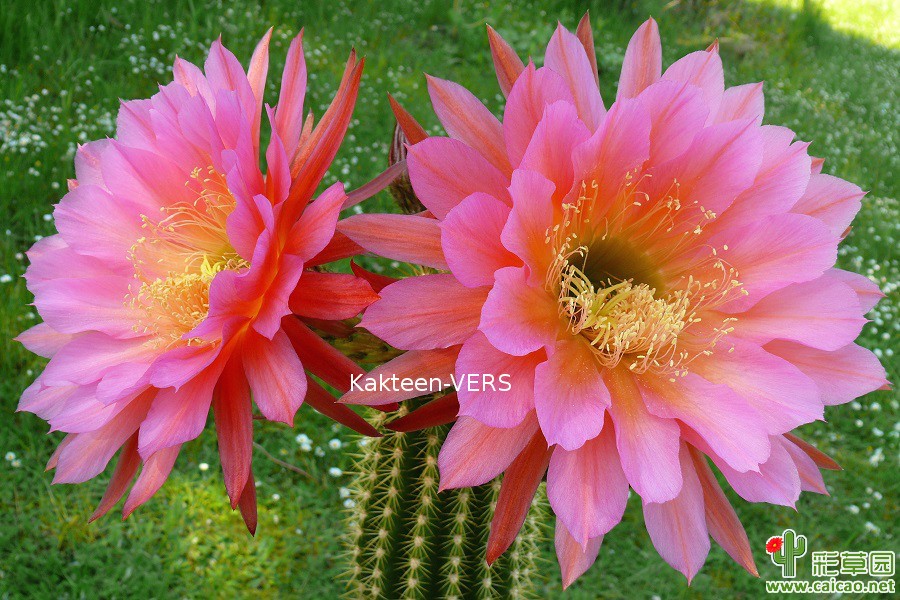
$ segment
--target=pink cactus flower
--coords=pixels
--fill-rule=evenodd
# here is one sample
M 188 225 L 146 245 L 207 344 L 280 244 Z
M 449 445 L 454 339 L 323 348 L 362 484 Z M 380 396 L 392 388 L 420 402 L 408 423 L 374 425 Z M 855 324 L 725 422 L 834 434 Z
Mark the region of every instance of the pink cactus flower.
M 312 198 L 346 131 L 356 99 L 363 63 L 351 55 L 335 99 L 316 127 L 302 115 L 307 77 L 301 34 L 290 45 L 277 108 L 266 107 L 273 134 L 265 152 L 267 172 L 259 170 L 260 130 L 271 30 L 257 45 L 247 72 L 219 40 L 213 43 L 203 70 L 179 58 L 174 63 L 174 80 L 149 99 L 122 103 L 116 137 L 80 146 L 75 159 L 76 177 L 53 213 L 58 233 L 33 245 L 26 277 L 43 321 L 17 338 L 29 349 L 51 361 L 22 397 L 19 409 L 37 414 L 51 423 L 51 430 L 68 433 L 50 462 L 55 483 L 80 483 L 98 475 L 121 447 L 121 452 L 108 489 L 92 518 L 97 518 L 116 505 L 143 464 L 124 504 L 125 516 L 149 499 L 167 479 L 182 445 L 199 435 L 213 409 L 226 488 L 233 508 L 239 507 L 251 532 L 257 524 L 252 464 L 252 400 L 266 419 L 291 424 L 302 402 L 368 434 L 377 433 L 305 374 L 306 367 L 340 388 L 358 368 L 319 338 L 300 320 L 350 318 L 377 297 L 365 281 L 350 275 L 320 273 L 309 268 L 354 253 L 355 245 L 334 232 L 339 212 L 350 201 L 340 182 Z
M 513 542 L 544 473 L 550 504 L 557 517 L 556 547 L 566 587 L 595 561 L 603 536 L 621 520 L 631 487 L 640 497 L 649 534 L 661 557 L 691 580 L 706 560 L 711 537 L 752 574 L 757 573 L 746 534 L 711 470 L 710 459 L 740 496 L 748 500 L 794 506 L 801 490 L 827 493 L 818 467 L 835 468 L 834 462 L 789 432 L 823 417 L 823 406 L 843 403 L 886 385 L 884 370 L 872 353 L 853 343 L 881 292 L 868 278 L 834 268 L 838 246 L 865 194 L 855 185 L 820 172 L 821 164 L 787 128 L 763 124 L 762 83 L 725 88 L 718 44 L 683 57 L 663 71 L 658 28 L 652 19 L 642 25 L 628 45 L 615 101 L 607 108 L 599 91 L 591 28 L 586 17 L 575 34 L 559 26 L 549 42 L 542 67 L 524 63 L 492 29 L 488 31 L 499 83 L 508 100 L 501 122 L 461 85 L 431 77 L 428 84 L 433 106 L 449 137 L 426 137 L 408 113 L 396 111 L 411 141 L 407 161 L 413 188 L 428 211 L 418 215 L 358 215 L 339 224 L 339 230 L 373 253 L 441 270 L 387 285 L 360 324 L 407 353 L 376 370 L 401 376 L 476 376 L 485 382 L 468 385 L 394 427 L 405 429 L 457 419 L 442 448 L 439 463 L 442 488 L 480 485 L 505 472 L 487 551 L 491 562 Z M 342 401 L 373 405 L 404 400 L 416 393 L 351 391 Z M 509 376 L 510 390 L 488 387 L 484 374 Z

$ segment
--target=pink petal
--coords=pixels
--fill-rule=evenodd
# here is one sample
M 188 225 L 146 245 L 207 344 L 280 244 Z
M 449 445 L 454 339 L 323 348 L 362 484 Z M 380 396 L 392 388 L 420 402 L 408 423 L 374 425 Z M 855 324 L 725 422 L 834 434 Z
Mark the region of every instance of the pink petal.
M 495 283 L 488 294 L 484 303 L 478 327 L 496 348 L 508 354 L 523 356 L 555 343 L 557 334 L 563 324 L 558 314 L 558 302 L 542 287 L 531 287 L 528 283 L 525 269 L 518 267 L 506 267 L 497 271 L 495 275 Z
M 287 154 L 290 158 L 294 157 L 304 124 L 303 104 L 305 96 L 307 83 L 307 71 L 302 44 L 302 32 L 292 40 L 289 48 L 282 78 L 280 91 L 276 114 L 275 128 L 283 142 Z
M 156 353 L 139 339 L 116 339 L 97 332 L 90 332 L 77 337 L 60 349 L 53 357 L 43 373 L 42 379 L 46 385 L 87 384 L 97 381 L 111 368 L 122 363 L 141 359 Z
M 649 411 L 659 417 L 679 420 L 690 427 L 706 441 L 708 445 L 734 469 L 741 472 L 755 469 L 767 459 L 770 450 L 768 434 L 758 414 L 743 398 L 726 386 L 713 384 L 693 372 L 684 377 L 677 377 L 674 383 L 664 376 L 642 378 L 641 392 Z
M 825 495 L 829 495 L 821 473 L 818 466 L 815 463 L 803 450 L 792 442 L 785 440 L 782 444 L 794 462 L 800 481 L 801 490 Z
M 439 219 L 443 219 L 450 210 L 471 194 L 477 192 L 484 192 L 508 203 L 508 196 L 506 189 L 509 183 L 507 177 L 477 152 L 460 141 L 442 137 L 430 137 L 410 147 L 407 160 L 411 182 L 418 198 Z
M 579 117 L 591 131 L 595 131 L 606 111 L 596 83 L 592 66 L 583 46 L 577 37 L 559 24 L 549 43 L 545 55 L 545 66 L 560 74 L 568 85 L 574 98 Z
M 678 60 L 669 67 L 662 76 L 662 79 L 688 83 L 697 86 L 702 90 L 711 114 L 716 114 L 724 92 L 724 77 L 721 58 L 717 52 L 699 51 L 687 55 Z
M 104 470 L 109 461 L 116 452 L 138 429 L 147 412 L 150 396 L 146 396 L 136 401 L 132 402 L 119 413 L 116 418 L 98 429 L 86 433 L 70 434 L 60 449 L 56 462 L 56 471 L 52 483 L 80 483 L 92 478 Z
M 605 534 L 622 520 L 629 493 L 629 487 L 615 445 L 615 437 L 611 422 L 607 421 L 599 436 L 589 440 L 576 450 L 568 451 L 561 447 L 554 450 L 547 475 L 547 494 L 552 509 L 577 543 L 586 548 L 590 540 Z
M 351 216 L 339 222 L 338 230 L 365 249 L 386 258 L 441 269 L 448 269 L 448 264 L 441 246 L 441 224 L 437 219 L 415 215 L 385 214 L 360 214 Z
M 446 258 L 446 263 L 459 282 L 468 287 L 476 287 L 493 284 L 495 272 L 501 268 L 520 264 L 519 259 L 501 244 L 501 235 L 510 213 L 510 207 L 493 197 L 483 193 L 475 193 L 464 200 L 450 211 L 447 216 L 440 224 L 442 256 Z
M 720 348 L 708 357 L 700 357 L 691 363 L 691 370 L 712 383 L 726 385 L 755 408 L 769 434 L 778 434 L 790 431 L 799 426 L 824 418 L 822 402 L 819 390 L 810 378 L 789 362 L 760 348 L 755 344 L 731 337 L 722 340 Z
M 440 379 L 444 387 L 451 385 L 451 377 L 456 359 L 460 350 L 458 346 L 445 349 L 435 350 L 411 350 L 377 367 L 361 378 L 354 378 L 354 384 L 347 393 L 343 395 L 340 401 L 345 403 L 375 406 L 397 402 L 421 396 L 426 393 L 411 386 L 402 386 L 402 379 L 424 379 L 430 384 L 433 378 Z M 371 383 L 376 384 L 376 391 L 371 391 L 364 389 Z M 438 390 L 429 387 L 430 392 Z
M 722 249 L 717 255 L 737 270 L 736 278 L 740 280 L 745 296 L 729 303 L 728 312 L 735 312 L 765 298 L 767 294 L 783 288 L 790 284 L 810 281 L 818 277 L 834 264 L 837 256 L 837 239 L 822 224 L 808 216 L 786 214 L 764 218 L 749 225 L 720 231 L 710 237 L 709 243 L 712 247 Z
M 140 459 L 137 449 L 137 436 L 133 434 L 122 448 L 116 467 L 108 486 L 97 508 L 90 518 L 91 522 L 105 515 L 122 497 L 130 484 L 140 464 Z
M 337 222 L 341 207 L 346 198 L 342 182 L 337 182 L 328 188 L 313 202 L 306 207 L 299 219 L 291 229 L 290 236 L 291 240 L 285 251 L 295 253 L 305 262 L 310 260 L 325 248 L 334 235 Z
M 886 372 L 876 356 L 869 350 L 855 344 L 850 344 L 833 351 L 820 350 L 785 340 L 776 340 L 766 344 L 765 349 L 793 364 L 816 384 L 825 405 L 833 405 L 842 404 L 881 388 L 887 384 Z
M 459 84 L 426 75 L 429 94 L 437 116 L 449 136 L 461 141 L 478 152 L 502 172 L 509 173 L 511 169 L 507 155 L 500 122 L 471 92 Z
M 252 120 L 252 133 L 254 140 L 254 145 L 258 147 L 259 143 L 259 132 L 263 99 L 268 68 L 269 48 L 272 32 L 271 27 L 259 42 L 254 50 L 247 72 L 247 77 L 255 102 L 256 111 Z
M 766 296 L 749 310 L 741 314 L 733 325 L 738 335 L 762 344 L 778 338 L 796 341 L 821 350 L 837 350 L 855 341 L 865 323 L 855 292 L 846 285 L 826 276 L 812 281 L 791 285 Z
M 153 400 L 146 418 L 141 425 L 139 437 L 139 452 L 145 461 L 151 456 L 161 450 L 173 447 L 194 439 L 199 436 L 205 426 L 215 386 L 222 370 L 222 366 L 212 366 L 179 388 L 166 388 L 159 391 Z
M 650 165 L 661 164 L 680 156 L 691 144 L 695 137 L 703 128 L 709 114 L 709 109 L 704 100 L 702 91 L 693 85 L 670 81 L 658 81 L 648 87 L 640 94 L 639 99 L 650 115 L 652 130 L 650 137 Z
M 16 336 L 15 340 L 22 344 L 27 350 L 44 358 L 51 358 L 61 348 L 73 339 L 72 335 L 62 334 L 53 330 L 50 326 L 45 323 L 41 323 L 28 329 Z
M 646 527 L 655 548 L 666 562 L 685 575 L 689 583 L 704 564 L 709 551 L 710 545 L 704 509 L 703 490 L 686 448 L 683 444 L 680 453 L 680 461 L 683 477 L 683 484 L 679 493 L 674 499 L 663 503 L 644 502 L 644 516 Z
M 552 226 L 554 209 L 552 200 L 554 188 L 553 184 L 539 173 L 523 170 L 515 170 L 509 190 L 513 201 L 513 206 L 501 235 L 502 244 L 525 262 L 529 272 L 529 282 L 536 286 L 542 284 L 553 259 L 553 250 L 546 241 L 547 230 Z
M 463 343 L 477 328 L 489 288 L 466 288 L 450 274 L 434 274 L 407 278 L 385 287 L 381 293 L 381 298 L 367 309 L 359 326 L 367 329 L 397 348 L 409 350 L 444 348 Z
M 757 124 L 761 124 L 764 114 L 764 105 L 763 82 L 732 86 L 725 90 L 717 113 L 712 122 L 719 123 L 748 118 L 753 119 Z
M 457 421 L 448 434 L 441 448 L 438 460 L 440 475 L 440 486 L 441 490 L 481 485 L 491 480 L 506 469 L 526 446 L 538 429 L 537 419 L 533 416 L 528 417 L 518 426 L 506 429 L 488 427 L 469 417 L 462 416 Z
M 219 451 L 225 484 L 231 502 L 232 510 L 236 507 L 250 473 L 252 454 L 253 421 L 250 388 L 239 361 L 232 359 L 224 370 L 213 403 L 213 407 Z
M 574 539 L 560 519 L 556 520 L 554 545 L 562 577 L 563 590 L 567 588 L 593 565 L 598 556 L 603 536 L 599 536 L 588 541 L 585 547 Z
M 271 421 L 278 421 L 293 426 L 294 415 L 302 403 L 306 392 L 306 378 L 302 364 L 293 349 L 289 339 L 282 329 L 270 340 L 252 331 L 247 332 L 242 351 L 243 365 L 255 402 L 264 416 Z
M 834 235 L 841 236 L 861 208 L 861 201 L 865 194 L 858 186 L 842 179 L 826 174 L 813 174 L 810 178 L 806 191 L 793 208 L 792 212 L 813 216 L 826 224 Z
M 595 209 L 599 215 L 613 202 L 629 181 L 628 177 L 648 159 L 650 150 L 651 128 L 650 116 L 640 101 L 627 99 L 615 102 L 600 126 L 589 139 L 575 148 L 572 160 L 576 179 L 598 189 L 600 205 Z
M 521 161 L 520 168 L 540 173 L 555 185 L 555 199 L 560 199 L 573 187 L 573 150 L 590 137 L 590 133 L 578 118 L 573 105 L 565 101 L 558 101 L 545 107 L 543 115 L 537 126 Z
M 587 341 L 579 337 L 565 337 L 558 340 L 547 361 L 538 365 L 535 370 L 535 406 L 542 432 L 550 445 L 558 444 L 567 450 L 575 450 L 600 433 L 603 423 L 605 409 L 610 405 L 610 393 L 604 384 L 593 353 Z
M 793 143 L 774 128 L 766 125 L 762 128 L 763 138 L 763 147 L 762 162 L 753 185 L 742 193 L 725 213 L 724 218 L 730 222 L 755 220 L 770 215 L 781 214 L 791 209 L 800 198 L 806 188 L 810 178 L 810 157 L 806 151 L 808 144 L 797 142 Z
M 764 502 L 786 506 L 794 507 L 801 491 L 799 474 L 793 460 L 785 448 L 785 443 L 780 436 L 774 436 L 770 439 L 771 453 L 768 460 L 759 466 L 759 472 L 749 471 L 741 473 L 734 470 L 713 452 L 692 440 L 690 442 L 709 455 L 732 487 L 741 497 L 749 502 Z
M 530 63 L 518 78 L 509 95 L 503 118 L 503 132 L 510 161 L 513 169 L 519 166 L 539 121 L 543 117 L 545 106 L 564 99 L 574 105 L 573 95 L 565 81 L 558 73 L 545 67 L 535 70 L 534 65 Z
M 521 357 L 509 355 L 496 349 L 481 332 L 476 332 L 463 345 L 455 365 L 456 382 L 461 386 L 458 390 L 459 414 L 475 418 L 482 423 L 492 427 L 507 428 L 517 426 L 534 408 L 535 378 L 535 367 L 545 359 L 543 353 L 538 352 Z M 495 378 L 489 390 L 485 375 L 490 375 Z
M 618 369 L 607 373 L 604 378 L 613 399 L 609 409 L 615 429 L 617 448 L 621 459 L 623 470 L 630 484 L 645 502 L 664 502 L 677 496 L 682 485 L 682 474 L 678 457 L 680 433 L 678 425 L 674 420 L 659 418 L 648 411 L 631 373 Z
M 181 446 L 178 445 L 158 450 L 146 459 L 140 474 L 131 490 L 123 508 L 123 515 L 126 519 L 134 510 L 149 500 L 161 487 L 167 479 L 173 467 L 179 453 Z
M 641 25 L 630 40 L 626 50 L 618 86 L 617 101 L 638 96 L 643 90 L 660 79 L 662 67 L 662 51 L 658 27 L 656 22 L 651 17 Z
M 839 280 L 853 289 L 857 294 L 863 313 L 868 313 L 885 295 L 880 289 L 878 285 L 866 276 L 848 271 L 832 268 L 825 273 L 829 276 Z

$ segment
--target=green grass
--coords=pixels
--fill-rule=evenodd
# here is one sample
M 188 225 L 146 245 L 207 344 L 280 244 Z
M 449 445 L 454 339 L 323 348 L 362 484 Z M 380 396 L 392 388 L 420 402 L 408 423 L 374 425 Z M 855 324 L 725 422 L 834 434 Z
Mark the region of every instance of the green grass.
M 19 394 L 43 365 L 9 339 L 35 321 L 21 276 L 26 265 L 21 255 L 39 235 L 50 235 L 53 226 L 44 218 L 64 192 L 75 144 L 113 134 L 117 98 L 145 98 L 170 77 L 166 72 L 175 54 L 199 62 L 217 35 L 245 61 L 267 26 L 277 26 L 270 78 L 277 82 L 289 39 L 303 25 L 311 73 L 309 106 L 320 116 L 334 91 L 346 56 L 353 45 L 366 56 L 366 73 L 353 126 L 331 174 L 357 186 L 384 168 L 392 124 L 384 93 L 390 90 L 430 127 L 437 123 L 427 106 L 422 71 L 464 82 L 497 112 L 503 107 L 490 66 L 483 23 L 490 22 L 523 54 L 539 58 L 557 19 L 573 27 L 585 7 L 575 1 L 504 3 L 422 0 L 300 2 L 289 0 L 223 2 L 122 0 L 115 3 L 5 0 L 0 18 L 0 272 L 13 278 L 0 284 L 0 454 L 15 453 L 16 459 L 0 461 L 0 598 L 165 597 L 234 596 L 332 598 L 340 594 L 342 501 L 338 489 L 346 479 L 328 476 L 329 467 L 348 467 L 349 459 L 326 444 L 333 437 L 352 447 L 352 437 L 304 407 L 293 430 L 260 423 L 255 437 L 269 452 L 308 471 L 305 478 L 257 455 L 261 527 L 252 539 L 226 504 L 212 433 L 186 446 L 168 483 L 155 498 L 124 523 L 113 514 L 92 525 L 86 522 L 105 486 L 104 477 L 79 486 L 52 486 L 43 466 L 60 437 L 33 415 L 14 413 Z M 824 170 L 851 180 L 871 191 L 840 257 L 841 264 L 876 278 L 889 295 L 871 315 L 861 341 L 881 354 L 893 382 L 898 380 L 897 230 L 900 226 L 897 82 L 900 78 L 900 6 L 889 0 L 731 3 L 727 10 L 699 0 L 676 2 L 612 2 L 592 10 L 605 98 L 612 99 L 625 45 L 635 27 L 650 13 L 660 22 L 667 63 L 720 37 L 728 84 L 766 80 L 767 123 L 787 125 L 813 144 L 811 152 L 828 159 Z M 809 426 L 806 434 L 835 456 L 846 470 L 825 475 L 832 497 L 802 496 L 799 511 L 735 501 L 751 540 L 763 579 L 778 573 L 762 551 L 765 540 L 789 525 L 809 537 L 811 550 L 899 549 L 893 526 L 898 506 L 898 395 L 879 391 L 851 405 L 827 409 L 828 423 Z M 657 556 L 643 527 L 639 504 L 633 497 L 623 523 L 606 537 L 598 564 L 571 589 L 567 598 L 761 597 L 764 585 L 743 572 L 717 547 L 691 587 Z M 543 597 L 562 595 L 550 542 L 545 545 Z M 303 431 L 323 453 L 303 452 L 294 436 Z M 367 203 L 370 211 L 391 209 L 384 194 Z M 808 559 L 800 573 L 809 576 Z

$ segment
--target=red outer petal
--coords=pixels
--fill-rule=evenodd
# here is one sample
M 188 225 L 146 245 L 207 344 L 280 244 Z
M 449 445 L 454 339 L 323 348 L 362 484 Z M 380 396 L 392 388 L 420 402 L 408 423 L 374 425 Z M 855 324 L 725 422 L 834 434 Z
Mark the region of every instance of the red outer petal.
M 380 433 L 362 417 L 345 405 L 337 403 L 335 398 L 311 378 L 308 378 L 308 388 L 305 402 L 318 412 L 351 429 L 363 435 L 374 437 L 382 437 Z
M 552 452 L 541 433 L 537 432 L 529 443 L 505 472 L 491 526 L 487 547 L 486 560 L 489 565 L 507 550 L 514 540 L 523 524 L 535 493 L 548 467 Z
M 130 484 L 141 462 L 137 449 L 137 434 L 135 432 L 122 448 L 117 465 L 107 488 L 97 508 L 88 521 L 92 522 L 106 514 L 122 497 Z
M 596 84 L 599 86 L 599 75 L 596 57 L 596 51 L 594 43 L 589 11 L 586 11 L 579 23 L 575 34 L 584 46 L 593 72 Z
M 326 247 L 305 264 L 310 267 L 319 265 L 366 253 L 366 250 L 351 240 L 346 235 L 336 231 L 333 237 Z
M 358 314 L 366 307 L 379 298 L 367 281 L 350 274 L 340 273 L 325 273 L 314 271 L 306 271 L 299 281 L 296 290 L 291 294 L 289 306 L 294 314 L 304 317 L 337 320 L 350 318 Z
M 815 463 L 818 467 L 829 470 L 843 470 L 841 466 L 832 458 L 812 445 L 791 433 L 785 433 L 784 437 L 788 440 L 796 445 L 808 455 Z
M 351 260 L 350 266 L 353 274 L 360 278 L 365 279 L 376 293 L 380 292 L 386 286 L 399 280 L 392 277 L 377 274 L 369 271 L 352 261 Z
M 256 496 L 255 485 L 255 480 L 251 469 L 239 501 L 238 505 L 242 517 L 251 535 L 255 535 L 258 521 Z
M 407 139 L 410 144 L 414 144 L 429 137 L 424 129 L 409 112 L 404 109 L 393 97 L 392 95 L 388 94 L 388 99 L 396 120 Z
M 398 432 L 410 432 L 451 423 L 456 420 L 459 410 L 459 404 L 456 392 L 438 398 L 387 424 L 387 429 Z
M 338 390 L 345 392 L 350 389 L 350 379 L 352 375 L 365 376 L 365 370 L 360 367 L 297 320 L 288 318 L 283 321 L 282 326 L 305 368 Z
M 729 555 L 752 575 L 759 577 L 747 535 L 737 515 L 717 481 L 704 456 L 700 451 L 689 445 L 689 453 L 696 470 L 703 492 L 707 527 L 711 536 L 724 548 Z
M 232 509 L 236 508 L 250 474 L 252 457 L 253 425 L 250 389 L 239 360 L 231 360 L 222 373 L 213 402 L 214 417 L 224 481 Z
M 522 61 L 516 53 L 511 47 L 489 24 L 487 30 L 491 52 L 499 84 L 505 96 L 509 96 L 508 95 L 518 77 L 524 69 L 524 65 Z

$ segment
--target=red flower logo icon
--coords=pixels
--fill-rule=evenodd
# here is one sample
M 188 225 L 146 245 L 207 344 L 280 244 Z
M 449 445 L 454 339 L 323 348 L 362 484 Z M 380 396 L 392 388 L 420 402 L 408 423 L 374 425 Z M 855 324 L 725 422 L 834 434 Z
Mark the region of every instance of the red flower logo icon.
M 765 547 L 767 553 L 773 554 L 777 552 L 782 548 L 783 542 L 783 538 L 779 536 L 772 536 L 767 542 Z

